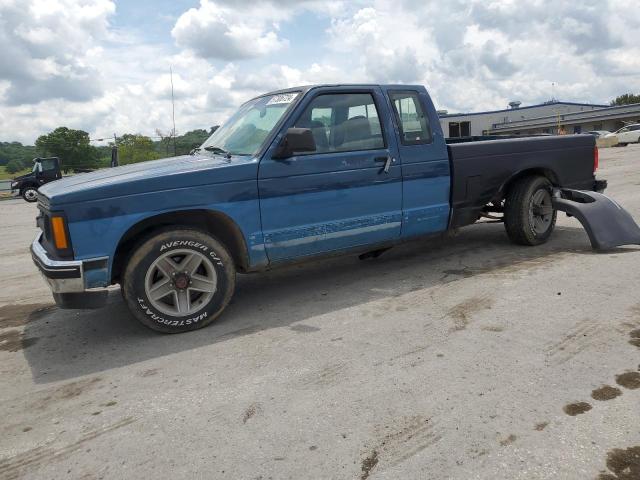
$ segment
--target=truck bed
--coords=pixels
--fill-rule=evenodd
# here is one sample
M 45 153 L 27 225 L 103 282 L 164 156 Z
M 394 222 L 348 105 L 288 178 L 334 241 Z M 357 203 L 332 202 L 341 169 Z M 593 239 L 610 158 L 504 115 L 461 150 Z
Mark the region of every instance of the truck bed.
M 509 183 L 520 176 L 530 173 L 540 173 L 548 177 L 556 187 L 590 190 L 594 189 L 594 160 L 595 138 L 589 135 L 567 135 L 465 142 L 447 145 L 452 171 L 451 199 L 452 213 L 450 228 L 456 228 L 473 223 L 477 220 L 485 205 L 491 202 L 499 202 L 503 197 Z

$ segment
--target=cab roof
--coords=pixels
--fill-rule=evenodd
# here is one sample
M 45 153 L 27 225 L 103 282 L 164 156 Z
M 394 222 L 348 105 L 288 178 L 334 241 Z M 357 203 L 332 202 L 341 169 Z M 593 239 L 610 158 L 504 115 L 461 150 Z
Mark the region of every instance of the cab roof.
M 361 84 L 339 83 L 334 84 L 316 84 L 292 87 L 284 89 L 275 90 L 258 96 L 256 98 L 264 96 L 296 92 L 302 92 L 303 94 L 315 88 L 328 87 L 341 87 L 362 88 L 383 87 L 388 88 L 411 89 L 424 88 L 423 85 L 390 84 Z

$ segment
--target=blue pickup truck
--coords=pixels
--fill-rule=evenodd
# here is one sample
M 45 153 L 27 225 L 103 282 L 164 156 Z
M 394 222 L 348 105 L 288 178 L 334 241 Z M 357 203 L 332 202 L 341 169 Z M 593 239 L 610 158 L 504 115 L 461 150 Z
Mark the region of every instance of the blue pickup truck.
M 483 217 L 503 219 L 509 239 L 518 244 L 537 245 L 546 241 L 553 231 L 558 210 L 567 211 L 584 223 L 595 247 L 606 248 L 640 239 L 633 219 L 612 220 L 610 212 L 619 206 L 600 193 L 607 183 L 594 177 L 599 158 L 593 137 L 585 135 L 507 139 L 446 144 L 433 103 L 424 87 L 401 85 L 320 85 L 281 90 L 250 99 L 193 154 L 82 174 L 49 183 L 38 191 L 40 233 L 31 246 L 33 260 L 48 282 L 58 305 L 65 308 L 96 308 L 105 304 L 108 286 L 119 284 L 132 314 L 148 327 L 162 332 L 177 333 L 204 327 L 221 314 L 233 295 L 236 273 L 256 272 L 287 263 L 349 252 L 374 257 L 397 243 L 417 237 L 437 235 L 473 223 Z M 613 239 L 601 222 L 619 222 L 625 231 Z

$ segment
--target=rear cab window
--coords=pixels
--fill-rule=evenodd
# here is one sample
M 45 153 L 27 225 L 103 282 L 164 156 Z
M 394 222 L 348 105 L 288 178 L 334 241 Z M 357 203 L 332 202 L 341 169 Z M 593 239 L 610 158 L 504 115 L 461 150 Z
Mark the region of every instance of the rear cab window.
M 411 145 L 430 144 L 432 141 L 432 132 L 427 114 L 420 100 L 418 92 L 414 91 L 390 91 L 389 95 L 400 134 L 400 140 L 403 145 Z
M 307 128 L 312 131 L 316 144 L 316 151 L 311 153 L 326 153 L 381 149 L 386 147 L 378 112 L 372 93 L 329 93 L 317 95 L 311 102 L 295 123 L 296 128 Z

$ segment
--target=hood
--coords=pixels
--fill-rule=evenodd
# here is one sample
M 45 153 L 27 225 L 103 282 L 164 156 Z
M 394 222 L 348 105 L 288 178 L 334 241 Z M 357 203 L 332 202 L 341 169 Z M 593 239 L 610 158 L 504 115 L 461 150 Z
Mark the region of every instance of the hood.
M 31 178 L 35 177 L 34 172 L 29 172 L 29 173 L 18 176 L 13 178 L 12 181 L 16 181 L 31 177 Z
M 87 173 L 78 174 L 48 183 L 40 188 L 39 192 L 49 199 L 49 204 L 57 206 L 70 203 L 91 201 L 112 197 L 117 197 L 164 190 L 186 188 L 201 185 L 230 182 L 256 178 L 257 160 L 251 157 L 234 157 L 230 160 L 222 156 L 203 154 L 201 155 L 188 155 L 144 162 L 112 168 L 107 168 Z

